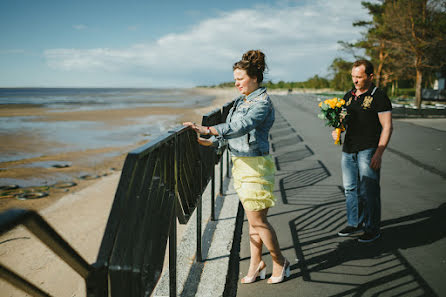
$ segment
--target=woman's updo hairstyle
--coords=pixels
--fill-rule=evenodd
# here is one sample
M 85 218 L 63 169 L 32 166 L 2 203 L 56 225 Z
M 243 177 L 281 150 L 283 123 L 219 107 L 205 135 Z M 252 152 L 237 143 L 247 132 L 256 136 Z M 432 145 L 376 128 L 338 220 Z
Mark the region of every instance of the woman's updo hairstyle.
M 256 77 L 259 84 L 263 81 L 263 73 L 267 67 L 265 61 L 265 57 L 264 53 L 259 50 L 250 50 L 243 54 L 241 61 L 236 62 L 233 66 L 233 70 L 240 69 L 245 70 L 248 76 L 252 78 Z

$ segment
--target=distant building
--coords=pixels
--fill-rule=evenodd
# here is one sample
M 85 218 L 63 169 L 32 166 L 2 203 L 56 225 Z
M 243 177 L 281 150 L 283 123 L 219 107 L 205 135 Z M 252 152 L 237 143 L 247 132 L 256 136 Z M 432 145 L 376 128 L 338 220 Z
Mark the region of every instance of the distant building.
M 435 80 L 434 87 L 433 89 L 436 90 L 444 90 L 445 88 L 445 84 L 446 80 L 443 76 L 442 78 L 439 78 Z
M 444 68 L 443 71 L 437 72 L 436 75 L 437 77 L 434 83 L 433 89 L 422 89 L 422 94 L 421 92 L 422 100 L 431 101 L 446 101 L 446 71 Z

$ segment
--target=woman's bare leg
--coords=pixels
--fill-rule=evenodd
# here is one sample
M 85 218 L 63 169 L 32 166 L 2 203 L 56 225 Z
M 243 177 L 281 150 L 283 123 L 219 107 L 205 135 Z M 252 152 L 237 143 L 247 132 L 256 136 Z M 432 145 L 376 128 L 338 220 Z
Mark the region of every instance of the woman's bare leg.
M 247 275 L 249 276 L 253 276 L 260 263 L 262 259 L 262 249 L 263 243 L 259 235 L 254 227 L 249 224 L 249 230 L 250 250 L 250 263 L 249 270 Z M 249 219 L 248 222 L 249 223 Z
M 246 215 L 250 226 L 250 230 L 254 229 L 256 234 L 260 237 L 260 242 L 262 242 L 270 252 L 273 262 L 273 269 L 272 276 L 277 277 L 281 275 L 284 263 L 284 258 L 281 252 L 280 248 L 274 228 L 270 224 L 267 219 L 267 215 L 268 209 L 258 211 L 249 211 L 245 210 Z M 260 250 L 260 257 L 261 255 L 261 248 L 259 249 L 255 246 L 254 251 L 257 257 L 258 250 Z M 253 250 L 251 244 L 251 260 L 253 256 Z M 250 244 L 252 243 L 250 235 Z M 255 265 L 254 270 L 258 267 Z M 250 265 L 250 269 L 254 265 Z M 251 236 L 251 230 L 250 233 Z

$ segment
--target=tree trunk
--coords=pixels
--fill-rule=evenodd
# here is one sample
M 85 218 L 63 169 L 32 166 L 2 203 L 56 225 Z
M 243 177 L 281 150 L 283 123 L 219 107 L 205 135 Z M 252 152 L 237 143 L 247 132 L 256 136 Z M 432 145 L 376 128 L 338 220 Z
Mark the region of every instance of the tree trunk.
M 378 66 L 378 70 L 376 72 L 376 86 L 379 87 L 380 87 L 381 75 L 382 63 L 380 62 Z
M 385 54 L 384 56 L 384 41 L 382 41 L 380 42 L 379 59 L 379 64 L 376 73 L 376 86 L 379 87 L 380 87 L 381 82 L 382 70 L 386 56 Z
M 416 58 L 415 60 L 416 78 L 416 90 L 415 94 L 416 96 L 415 101 L 416 99 L 416 105 L 418 109 L 421 109 L 421 103 L 422 99 L 421 97 L 422 81 L 423 75 L 421 66 L 422 64 L 422 54 L 419 50 L 415 50 L 415 54 Z M 418 39 L 416 33 L 415 26 L 416 22 L 414 20 L 414 14 L 411 19 L 412 27 L 412 35 L 414 40 L 417 40 L 417 44 L 419 45 L 423 43 L 421 40 L 426 40 L 426 29 L 420 25 Z M 421 18 L 422 24 L 426 24 L 426 12 L 427 0 L 423 0 L 421 3 Z
M 420 68 L 416 68 L 416 89 L 415 93 L 416 97 L 415 99 L 415 103 L 418 109 L 421 109 L 421 97 L 422 79 L 422 72 Z

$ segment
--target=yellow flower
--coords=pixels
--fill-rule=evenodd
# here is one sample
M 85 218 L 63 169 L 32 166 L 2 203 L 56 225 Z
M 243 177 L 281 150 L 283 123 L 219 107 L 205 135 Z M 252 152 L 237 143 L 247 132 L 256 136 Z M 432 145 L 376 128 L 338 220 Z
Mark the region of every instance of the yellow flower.
M 319 103 L 319 107 L 322 107 L 323 104 L 327 105 L 330 109 L 340 108 L 341 107 L 345 104 L 345 100 L 335 97 L 333 98 L 324 100 L 324 101 Z

